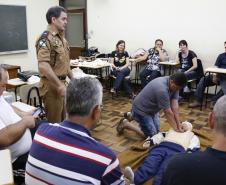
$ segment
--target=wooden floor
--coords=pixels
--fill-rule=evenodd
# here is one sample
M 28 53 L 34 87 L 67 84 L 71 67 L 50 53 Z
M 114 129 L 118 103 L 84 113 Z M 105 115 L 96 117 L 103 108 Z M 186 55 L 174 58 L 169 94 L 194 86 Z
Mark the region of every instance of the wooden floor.
M 128 99 L 127 97 L 119 96 L 112 99 L 111 94 L 107 91 L 104 92 L 103 105 L 104 105 L 103 109 L 100 123 L 98 125 L 92 132 L 93 137 L 102 143 L 106 145 L 111 148 L 118 154 L 127 150 L 132 146 L 140 143 L 144 140 L 132 132 L 127 131 L 123 135 L 119 136 L 117 135 L 116 128 L 117 124 L 122 117 L 122 113 L 125 112 L 130 111 L 132 103 L 132 100 Z M 181 102 L 180 105 L 180 115 L 181 121 L 187 120 L 193 124 L 194 130 L 195 133 L 200 136 L 201 144 L 203 148 L 211 144 L 211 134 L 210 130 L 207 125 L 208 112 L 212 111 L 208 108 L 201 111 L 197 108 L 193 109 L 187 108 L 188 102 Z M 160 119 L 161 130 L 168 130 L 168 125 L 164 116 L 162 112 Z

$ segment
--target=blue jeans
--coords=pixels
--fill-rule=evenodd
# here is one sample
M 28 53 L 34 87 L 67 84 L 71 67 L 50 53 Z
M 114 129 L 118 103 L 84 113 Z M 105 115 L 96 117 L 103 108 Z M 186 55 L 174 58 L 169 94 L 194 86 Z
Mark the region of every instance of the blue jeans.
M 161 76 L 161 75 L 160 71 L 148 69 L 146 68 L 144 68 L 141 72 L 140 74 L 141 86 L 143 89 L 147 84 L 148 83 L 152 80 L 156 78 Z
M 154 115 L 150 115 L 142 116 L 134 111 L 135 110 L 130 111 L 132 112 L 133 119 L 138 122 L 140 127 L 142 131 L 146 137 L 150 136 L 151 137 L 159 132 L 160 126 L 160 117 L 159 113 L 157 113 Z
M 196 91 L 194 95 L 195 99 L 199 102 L 201 103 L 203 99 L 206 86 L 207 87 L 216 85 L 213 81 L 213 75 L 207 75 L 209 76 L 202 77 L 198 84 Z M 225 94 L 226 94 L 226 79 L 222 78 L 220 81 L 221 90 L 214 96 L 213 97 L 211 100 L 211 101 L 216 102 L 219 98 Z
M 195 92 L 194 96 L 197 101 L 201 103 L 203 99 L 204 95 L 205 88 L 209 86 L 213 86 L 216 85 L 213 81 L 213 75 L 207 75 L 209 76 L 202 77 L 197 86 L 197 88 Z
M 224 76 L 225 77 L 221 77 L 220 80 L 220 85 L 224 94 L 226 94 L 226 77 Z
M 113 87 L 115 90 L 119 90 L 122 85 L 124 87 L 124 89 L 128 95 L 132 95 L 132 90 L 129 84 L 128 80 L 127 80 L 124 78 L 130 74 L 130 70 L 129 68 L 125 68 L 119 71 L 114 69 L 115 70 L 111 71 L 111 74 L 115 76 L 116 78 L 114 82 Z
M 199 74 L 195 71 L 191 71 L 186 73 L 185 74 L 187 78 L 187 80 L 197 79 L 200 78 Z M 178 68 L 178 72 L 185 72 L 186 70 L 180 68 L 179 70 Z
M 198 73 L 195 71 L 191 71 L 187 73 L 185 73 L 185 74 L 187 78 L 187 80 L 198 79 L 200 78 Z M 182 88 L 179 93 L 181 97 L 182 96 L 183 97 L 184 96 L 184 92 L 183 88 Z M 186 70 L 180 68 L 178 71 L 179 72 L 185 72 Z

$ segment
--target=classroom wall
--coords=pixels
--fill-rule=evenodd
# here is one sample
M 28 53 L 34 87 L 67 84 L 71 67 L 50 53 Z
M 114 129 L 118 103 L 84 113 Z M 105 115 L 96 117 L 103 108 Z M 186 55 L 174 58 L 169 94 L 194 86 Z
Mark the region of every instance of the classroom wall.
M 155 39 L 160 38 L 164 40 L 164 48 L 168 51 L 169 55 L 173 58 L 178 50 L 178 41 L 182 39 L 188 40 L 189 48 L 194 51 L 203 62 L 205 67 L 213 65 L 219 53 L 224 52 L 223 42 L 226 41 L 226 26 L 225 21 L 226 13 L 225 9 L 226 5 L 226 0 L 188 0 L 169 0 L 171 1 L 164 0 L 160 1 L 154 0 L 87 0 L 88 22 L 88 28 L 89 46 L 97 46 L 101 52 L 109 52 L 114 50 L 116 42 L 121 39 L 126 40 L 126 49 L 130 54 L 139 48 L 143 48 L 147 49 L 153 47 Z
M 0 0 L 0 4 L 13 5 L 24 5 L 26 6 L 27 16 L 27 22 L 28 44 L 28 48 L 29 48 L 27 53 L 13 54 L 4 55 L 0 55 L 0 63 L 10 64 L 15 65 L 20 65 L 22 68 L 22 70 L 38 70 L 37 63 L 35 47 L 35 42 L 39 35 L 46 29 L 47 25 L 45 15 L 49 7 L 57 5 L 59 5 L 59 0 Z M 5 28 L 0 28 L 3 29 Z
M 171 57 L 174 57 L 178 49 L 178 41 L 185 38 L 189 44 L 189 48 L 195 51 L 204 64 L 204 67 L 213 65 L 218 54 L 224 51 L 223 43 L 226 39 L 226 24 L 224 24 L 226 1 L 222 0 L 212 1 L 214 0 L 192 0 L 188 1 L 182 0 L 161 1 L 147 0 L 87 0 L 88 28 L 89 46 L 97 46 L 101 52 L 109 52 L 114 50 L 116 42 L 120 39 L 124 39 L 129 53 L 133 52 L 140 47 L 147 49 L 154 45 L 154 40 L 159 38 L 163 39 L 165 48 Z M 54 5 L 58 5 L 58 0 L 0 0 L 0 4 L 4 4 L 27 5 L 27 25 L 29 50 L 27 53 L 4 55 L 0 55 L 0 63 L 14 64 L 21 65 L 23 70 L 33 69 L 37 71 L 37 63 L 34 45 L 37 38 L 42 31 L 46 29 L 47 24 L 45 19 L 45 15 L 48 8 Z

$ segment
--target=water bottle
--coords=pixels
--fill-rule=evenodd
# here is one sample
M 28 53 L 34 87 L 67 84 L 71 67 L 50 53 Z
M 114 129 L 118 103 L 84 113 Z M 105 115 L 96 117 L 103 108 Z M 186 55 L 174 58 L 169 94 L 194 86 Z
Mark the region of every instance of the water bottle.
M 167 55 L 165 59 L 166 62 L 170 62 L 170 57 Z

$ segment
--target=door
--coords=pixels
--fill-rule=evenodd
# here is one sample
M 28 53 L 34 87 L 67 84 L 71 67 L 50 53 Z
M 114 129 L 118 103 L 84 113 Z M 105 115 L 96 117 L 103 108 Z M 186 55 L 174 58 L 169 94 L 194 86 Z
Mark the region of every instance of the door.
M 68 18 L 68 22 L 66 30 L 66 37 L 69 43 L 70 47 L 70 58 L 73 59 L 77 58 L 81 55 L 81 51 L 85 49 L 87 44 L 86 39 L 87 28 L 86 23 L 87 22 L 86 19 L 85 9 L 69 9 L 71 10 L 67 10 Z

